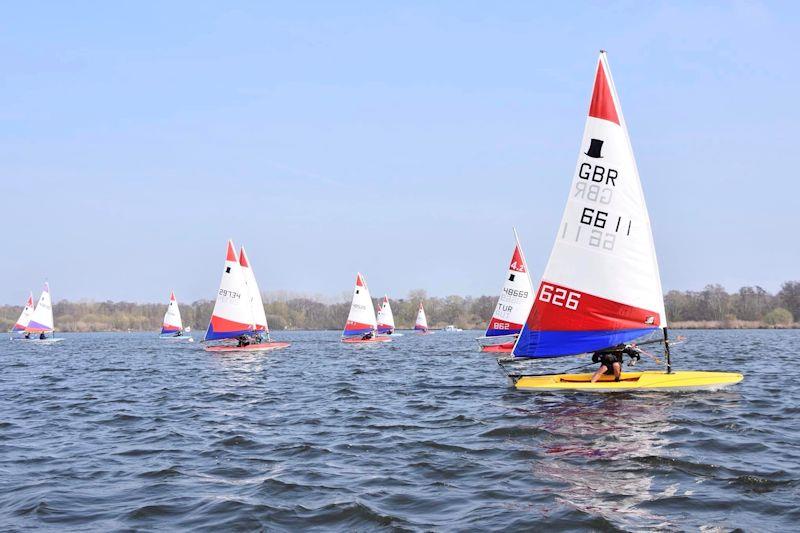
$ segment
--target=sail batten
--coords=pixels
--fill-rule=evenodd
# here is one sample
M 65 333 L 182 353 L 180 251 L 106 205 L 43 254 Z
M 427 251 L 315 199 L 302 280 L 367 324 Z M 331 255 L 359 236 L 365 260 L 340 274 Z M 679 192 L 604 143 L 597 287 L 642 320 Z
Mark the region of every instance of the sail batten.
M 516 357 L 559 357 L 604 349 L 638 338 L 666 325 L 662 290 L 649 217 L 627 128 L 605 54 L 601 53 L 598 61 L 584 134 L 566 206 L 548 262 L 537 290 L 533 305 L 513 351 Z

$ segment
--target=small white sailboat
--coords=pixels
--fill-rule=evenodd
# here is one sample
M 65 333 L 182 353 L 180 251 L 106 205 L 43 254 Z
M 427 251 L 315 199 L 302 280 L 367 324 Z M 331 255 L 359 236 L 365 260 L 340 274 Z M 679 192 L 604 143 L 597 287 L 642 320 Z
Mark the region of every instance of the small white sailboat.
M 416 319 L 414 327 L 414 331 L 420 334 L 433 334 L 433 332 L 429 330 L 427 319 L 423 304 L 424 303 L 420 302 Z
M 47 333 L 54 334 L 54 322 L 51 297 L 49 283 L 45 282 L 43 290 L 37 303 L 24 330 L 24 335 L 23 339 L 32 342 L 42 344 L 50 344 L 62 341 L 64 338 L 47 337 Z
M 581 147 L 564 214 L 531 311 L 513 349 L 512 357 L 533 359 L 554 358 L 613 349 L 647 335 L 662 335 L 666 358 L 666 371 L 623 372 L 618 381 L 607 375 L 593 383 L 591 373 L 577 374 L 526 375 L 510 371 L 509 377 L 516 388 L 524 390 L 577 390 L 603 392 L 630 390 L 677 390 L 718 389 L 743 380 L 742 374 L 723 372 L 673 371 L 661 283 L 649 216 L 632 148 L 605 52 L 601 51 L 597 65 L 593 91 Z
M 24 332 L 29 322 L 34 310 L 33 293 L 31 292 L 20 316 L 10 331 L 12 340 L 16 335 L 21 336 Z
M 377 310 L 377 331 L 379 335 L 400 336 L 403 334 L 395 333 L 396 328 L 393 314 L 389 300 L 388 295 L 385 295 L 380 305 Z
M 377 318 L 366 282 L 361 274 L 357 273 L 350 311 L 342 335 L 341 342 L 355 344 L 389 342 L 390 338 L 386 336 L 379 336 Z
M 162 322 L 162 327 L 160 337 L 167 340 L 185 340 L 192 343 L 195 340 L 189 335 L 183 333 L 188 332 L 188 328 L 184 330 L 177 300 L 173 290 L 170 295 L 170 300 Z
M 484 336 L 477 339 L 482 351 L 494 353 L 510 353 L 528 315 L 533 302 L 533 292 L 531 279 L 519 239 L 514 229 L 515 246 L 498 302 L 496 306 Z
M 204 350 L 213 352 L 254 351 L 267 351 L 289 347 L 290 343 L 265 341 L 262 335 L 267 329 L 259 329 L 257 321 L 263 321 L 262 327 L 266 328 L 266 317 L 262 318 L 254 316 L 254 302 L 247 281 L 252 273 L 249 263 L 245 258 L 246 267 L 243 268 L 232 241 L 229 240 L 227 245 L 226 260 L 214 308 L 205 337 L 204 342 L 232 339 L 239 341 L 237 345 L 225 344 L 207 345 Z

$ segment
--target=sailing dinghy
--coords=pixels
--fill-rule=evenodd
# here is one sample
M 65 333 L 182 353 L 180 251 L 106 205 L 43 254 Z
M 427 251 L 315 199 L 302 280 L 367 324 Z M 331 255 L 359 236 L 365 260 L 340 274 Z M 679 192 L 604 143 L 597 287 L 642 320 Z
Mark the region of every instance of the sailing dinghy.
M 493 353 L 510 353 L 530 311 L 533 300 L 533 288 L 528 269 L 516 231 L 514 229 L 515 246 L 501 293 L 493 314 L 484 336 L 477 339 L 482 351 Z
M 24 330 L 25 336 L 23 340 L 39 344 L 51 344 L 65 340 L 62 338 L 47 337 L 47 333 L 54 334 L 54 322 L 49 283 L 45 282 L 43 290 L 37 303 Z
M 389 342 L 392 340 L 387 336 L 379 336 L 377 319 L 366 281 L 361 274 L 357 273 L 350 311 L 342 335 L 342 342 L 350 344 L 358 344 Z
M 395 332 L 395 323 L 392 310 L 389 302 L 388 295 L 385 295 L 383 300 L 377 310 L 377 331 L 379 335 L 397 336 L 401 336 L 403 335 Z
M 623 372 L 618 382 L 611 376 L 605 376 L 591 384 L 591 374 L 526 375 L 509 372 L 509 377 L 516 388 L 524 390 L 573 390 L 596 391 L 717 389 L 740 382 L 744 377 L 740 373 L 684 371 L 673 371 L 661 283 L 648 213 L 629 137 L 605 53 L 601 51 L 596 70 L 593 92 L 580 151 L 564 214 L 532 308 L 513 350 L 513 358 L 545 359 L 576 355 L 612 348 L 648 335 L 658 336 L 665 348 L 666 366 L 665 371 Z
M 188 342 L 194 342 L 194 339 L 189 335 L 185 335 L 179 308 L 174 292 L 171 292 L 169 303 L 162 322 L 162 329 L 160 334 L 160 338 L 170 340 L 185 340 Z
M 13 340 L 15 334 L 22 335 L 26 328 L 29 322 L 34 310 L 33 293 L 31 292 L 20 316 L 10 331 Z
M 420 302 L 418 311 L 414 327 L 414 331 L 420 334 L 433 334 L 433 332 L 429 330 L 427 319 L 424 308 L 422 302 Z
M 240 341 L 237 345 L 225 344 L 207 345 L 204 350 L 212 352 L 244 352 L 267 351 L 289 347 L 290 343 L 269 341 L 266 319 L 254 316 L 255 296 L 251 297 L 251 290 L 258 290 L 254 275 L 249 286 L 247 281 L 253 273 L 245 255 L 243 267 L 231 240 L 228 241 L 225 264 L 212 316 L 203 342 L 233 339 Z M 259 293 L 258 302 L 262 301 Z M 266 341 L 263 337 L 267 334 Z

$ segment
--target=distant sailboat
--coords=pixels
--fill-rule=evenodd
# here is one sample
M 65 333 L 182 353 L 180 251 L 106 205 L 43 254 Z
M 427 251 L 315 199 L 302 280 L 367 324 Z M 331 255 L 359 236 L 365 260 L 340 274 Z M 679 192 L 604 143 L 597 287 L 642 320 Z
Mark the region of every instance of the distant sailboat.
M 416 319 L 414 329 L 417 332 L 421 334 L 432 334 L 433 332 L 429 330 L 426 314 L 422 302 L 420 302 Z
M 174 292 L 171 292 L 169 303 L 162 322 L 161 338 L 173 340 L 186 340 L 193 343 L 193 338 L 189 335 L 185 335 L 179 308 Z
M 20 334 L 24 332 L 29 322 L 34 310 L 33 293 L 31 292 L 27 301 L 20 316 L 11 329 L 11 333 L 16 333 Z
M 528 315 L 533 301 L 533 296 L 532 284 L 528 269 L 516 231 L 514 229 L 515 241 L 515 246 L 500 296 L 484 336 L 477 339 L 482 351 L 497 353 L 510 353 Z
M 360 273 L 357 273 L 356 281 L 353 294 L 351 306 L 342 336 L 342 342 L 349 343 L 366 343 L 387 342 L 392 340 L 385 336 L 378 336 L 377 333 L 378 324 L 376 315 L 365 279 Z
M 623 372 L 618 380 L 606 374 L 593 383 L 590 373 L 530 375 L 509 371 L 509 377 L 516 388 L 527 390 L 580 390 L 591 391 L 716 389 L 739 382 L 744 377 L 738 373 L 685 371 L 673 373 L 662 289 L 649 216 L 632 148 L 605 52 L 601 51 L 596 67 L 593 92 L 580 150 L 562 220 L 531 311 L 513 349 L 513 357 L 534 359 L 555 358 L 614 349 L 647 335 L 664 337 L 645 341 L 664 343 L 667 368 L 663 371 Z
M 385 295 L 383 300 L 378 308 L 377 317 L 377 332 L 381 335 L 394 335 L 395 329 L 395 323 L 392 311 L 387 294 Z
M 47 333 L 54 333 L 54 322 L 49 283 L 45 282 L 43 290 L 32 314 L 24 330 L 25 335 L 25 339 L 40 343 L 54 343 L 64 340 L 61 338 L 47 337 Z M 32 336 L 37 335 L 37 337 Z
M 290 343 L 263 341 L 262 334 L 266 329 L 259 329 L 255 315 L 253 300 L 246 279 L 250 276 L 243 269 L 232 242 L 229 240 L 227 246 L 226 260 L 212 316 L 203 342 L 233 339 L 238 339 L 238 345 L 223 344 L 206 346 L 205 350 L 216 352 L 245 351 L 262 351 L 273 350 L 288 347 Z M 266 317 L 263 326 L 266 328 Z

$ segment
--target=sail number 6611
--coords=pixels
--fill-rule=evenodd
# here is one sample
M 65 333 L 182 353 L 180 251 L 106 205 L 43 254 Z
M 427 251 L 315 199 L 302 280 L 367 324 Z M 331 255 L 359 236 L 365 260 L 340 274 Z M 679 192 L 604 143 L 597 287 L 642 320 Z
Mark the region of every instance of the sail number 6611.
M 556 287 L 546 284 L 542 284 L 539 299 L 541 301 L 564 307 L 571 310 L 577 310 L 581 294 L 561 287 Z

